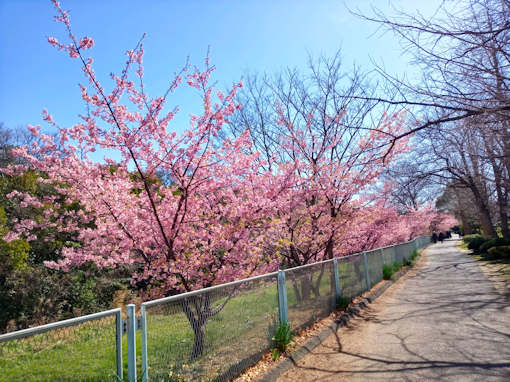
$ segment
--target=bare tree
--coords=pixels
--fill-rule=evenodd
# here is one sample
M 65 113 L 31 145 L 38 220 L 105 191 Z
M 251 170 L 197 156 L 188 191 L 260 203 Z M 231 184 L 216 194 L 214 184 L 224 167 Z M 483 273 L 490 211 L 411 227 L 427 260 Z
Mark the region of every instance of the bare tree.
M 505 158 L 510 158 L 510 135 L 508 123 L 510 115 L 510 0 L 465 0 L 461 2 L 444 2 L 430 20 L 419 14 L 411 14 L 399 11 L 392 18 L 375 9 L 373 17 L 354 12 L 359 16 L 380 25 L 382 29 L 392 31 L 403 43 L 404 51 L 412 56 L 412 63 L 421 70 L 422 76 L 418 81 L 411 81 L 403 77 L 395 77 L 380 67 L 378 71 L 386 81 L 386 95 L 369 99 L 404 108 L 415 117 L 416 124 L 405 133 L 394 137 L 398 139 L 417 131 L 474 116 L 488 117 L 500 123 L 499 134 L 503 138 Z
M 436 201 L 436 208 L 441 211 L 453 214 L 459 221 L 462 227 L 462 232 L 467 235 L 475 233 L 480 226 L 480 224 L 477 210 L 472 208 L 476 204 L 472 192 L 467 188 L 460 188 L 454 182 L 445 188 L 441 196 L 438 197 Z
M 477 210 L 482 230 L 485 235 L 496 238 L 497 234 L 492 206 L 494 198 L 494 179 L 492 167 L 484 149 L 483 139 L 478 129 L 472 126 L 473 120 L 466 120 L 461 123 L 457 123 L 455 127 L 439 128 L 427 131 L 427 134 L 421 134 L 422 142 L 421 153 L 422 163 L 421 161 L 422 171 L 450 188 L 461 190 L 469 190 L 474 202 L 473 208 Z M 459 192 L 457 196 L 466 195 Z
M 422 74 L 418 82 L 392 75 L 379 66 L 377 70 L 384 80 L 386 93 L 367 99 L 406 109 L 416 122 L 408 131 L 393 138 L 397 140 L 406 135 L 426 131 L 421 137 L 428 139 L 415 180 L 427 174 L 457 192 L 457 197 L 467 197 L 466 190 L 471 195 L 477 210 L 482 229 L 486 235 L 497 236 L 495 225 L 499 225 L 504 237 L 510 237 L 508 222 L 508 195 L 510 190 L 510 0 L 464 0 L 460 2 L 443 2 L 431 18 L 396 10 L 396 14 L 390 17 L 377 10 L 370 17 L 357 12 L 360 17 L 378 24 L 382 30 L 392 32 L 402 41 L 404 51 L 412 57 L 412 62 Z
M 331 160 L 363 173 L 365 167 L 371 165 L 364 159 L 368 157 L 358 143 L 360 138 L 368 133 L 372 125 L 379 123 L 380 119 L 374 118 L 374 111 L 379 103 L 362 98 L 372 89 L 364 80 L 365 76 L 357 68 L 347 73 L 343 69 L 340 52 L 331 58 L 321 57 L 316 60 L 309 58 L 308 69 L 305 73 L 288 68 L 274 75 L 248 75 L 238 99 L 243 106 L 229 121 L 228 130 L 224 132 L 224 136 L 232 135 L 237 136 L 247 129 L 254 143 L 254 149 L 262 153 L 261 159 L 265 161 L 269 170 L 273 168 L 274 162 L 285 163 L 294 159 L 297 154 L 292 147 L 281 145 L 282 139 L 290 138 L 293 133 L 280 121 L 282 116 L 294 126 L 307 132 L 307 137 L 314 141 L 307 142 L 306 160 L 311 163 L 316 163 L 321 157 L 326 156 Z M 314 259 L 325 251 L 332 257 L 334 232 L 329 239 L 324 242 L 324 247 L 311 246 L 301 249 L 305 263 Z M 331 200 L 330 214 L 334 217 L 349 198 L 342 200 Z M 293 256 L 292 249 L 282 253 L 291 265 L 302 265 L 295 262 L 297 257 Z M 293 223 L 289 222 L 288 230 L 294 230 Z M 312 197 L 309 203 L 315 203 Z
M 422 171 L 421 158 L 414 151 L 405 157 L 390 165 L 383 174 L 383 178 L 385 182 L 391 184 L 391 188 L 389 193 L 393 205 L 398 208 L 400 213 L 405 213 L 410 209 L 415 209 L 424 204 L 434 201 L 440 195 L 443 188 L 441 183 L 439 183 L 426 171 Z

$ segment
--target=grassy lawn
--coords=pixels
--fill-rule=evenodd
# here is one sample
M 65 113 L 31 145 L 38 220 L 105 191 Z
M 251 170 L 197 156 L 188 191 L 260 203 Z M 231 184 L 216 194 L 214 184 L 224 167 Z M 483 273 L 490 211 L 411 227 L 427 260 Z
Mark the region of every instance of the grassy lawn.
M 187 380 L 200 380 L 200 376 L 207 375 L 212 378 L 223 373 L 243 360 L 257 353 L 269 349 L 274 326 L 278 321 L 278 304 L 276 282 L 261 284 L 251 290 L 243 290 L 230 299 L 220 313 L 209 319 L 206 328 L 206 346 L 200 359 L 191 364 L 190 357 L 193 347 L 194 333 L 187 319 L 180 306 L 175 303 L 148 309 L 147 324 L 149 375 L 160 380 L 177 380 L 180 376 Z M 214 307 L 224 303 L 226 297 L 214 300 Z
M 93 381 L 116 381 L 115 321 L 114 317 L 103 319 L 68 328 L 60 329 L 19 340 L 11 341 L 0 344 L 0 381 L 76 381 L 80 380 Z M 125 343 L 123 352 L 127 352 Z
M 260 355 L 271 347 L 273 334 L 279 323 L 276 277 L 268 280 L 246 283 L 234 291 L 222 289 L 211 297 L 212 305 L 217 306 L 227 302 L 222 310 L 208 320 L 205 331 L 205 346 L 202 356 L 194 362 L 190 361 L 194 340 L 194 333 L 179 303 L 174 302 L 147 308 L 147 329 L 149 374 L 151 381 L 212 380 L 220 376 L 236 374 L 246 366 L 244 362 L 257 361 Z M 116 381 L 115 336 L 115 318 L 111 317 L 73 327 L 61 329 L 24 339 L 0 344 L 0 381 Z M 322 269 L 320 265 L 308 268 L 304 271 L 287 271 L 287 294 L 291 327 L 296 330 L 330 313 L 335 307 L 334 291 L 331 279 L 332 267 L 328 265 Z M 350 298 L 358 296 L 367 289 L 363 261 L 362 256 L 338 262 L 342 296 Z M 371 255 L 369 272 L 374 285 L 382 276 L 382 260 Z M 318 287 L 318 295 L 312 291 L 307 299 L 297 298 L 296 289 L 301 293 L 310 278 Z M 126 335 L 123 339 L 124 379 L 127 375 L 127 356 Z M 141 332 L 137 331 L 139 373 L 141 369 L 140 360 Z
M 205 375 L 212 379 L 230 370 L 234 372 L 238 363 L 270 348 L 272 335 L 278 324 L 278 303 L 276 282 L 253 284 L 250 289 L 242 290 L 229 300 L 221 312 L 209 319 L 206 329 L 206 347 L 201 358 L 191 364 L 190 359 L 194 338 L 194 333 L 181 307 L 175 303 L 148 309 L 147 324 L 149 371 L 152 380 L 179 380 L 179 376 L 186 380 L 198 381 Z M 107 318 L 78 326 L 53 331 L 21 340 L 0 344 L 0 381 L 116 381 L 115 338 L 115 318 Z M 292 288 L 288 288 L 289 311 L 300 311 L 299 318 L 311 321 L 308 316 L 325 309 L 326 301 L 330 302 L 327 308 L 328 314 L 333 308 L 329 271 L 325 272 L 319 284 L 320 297 L 314 297 L 300 305 Z M 123 339 L 124 377 L 127 375 L 127 354 L 126 335 Z M 138 359 L 140 365 L 141 334 L 137 331 Z M 227 297 L 221 295 L 213 301 L 215 306 L 224 302 Z M 316 270 L 314 277 L 319 276 Z

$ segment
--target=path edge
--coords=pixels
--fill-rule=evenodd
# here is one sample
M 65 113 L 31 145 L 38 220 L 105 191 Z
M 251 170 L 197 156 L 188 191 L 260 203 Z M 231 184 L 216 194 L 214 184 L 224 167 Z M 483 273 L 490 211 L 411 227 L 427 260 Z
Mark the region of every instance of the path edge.
M 423 252 L 426 248 L 419 250 L 420 256 L 416 260 L 410 268 L 410 266 L 403 268 L 398 272 L 393 275 L 391 280 L 386 280 L 376 288 L 368 292 L 364 298 L 359 302 L 355 304 L 349 305 L 345 312 L 335 319 L 331 324 L 326 327 L 318 334 L 310 338 L 300 347 L 294 351 L 286 358 L 278 364 L 273 367 L 259 378 L 256 379 L 257 382 L 274 382 L 284 373 L 297 364 L 297 362 L 310 353 L 323 342 L 332 334 L 336 333 L 339 328 L 347 325 L 352 318 L 360 315 L 361 311 L 376 299 L 382 295 L 386 290 L 414 267 L 419 259 L 423 256 Z

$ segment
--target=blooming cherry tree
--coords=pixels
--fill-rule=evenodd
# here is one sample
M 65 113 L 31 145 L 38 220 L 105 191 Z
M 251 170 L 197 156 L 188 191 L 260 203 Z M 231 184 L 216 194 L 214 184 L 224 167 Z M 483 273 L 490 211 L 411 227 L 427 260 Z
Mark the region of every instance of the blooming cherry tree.
M 248 130 L 231 139 L 216 139 L 222 127 L 238 108 L 236 92 L 243 85 L 236 82 L 228 92 L 215 91 L 208 82 L 214 69 L 206 58 L 203 70 L 186 65 L 170 82 L 162 95 L 151 97 L 145 91 L 143 64 L 143 37 L 133 50 L 127 51 L 125 64 L 120 74 L 111 74 L 112 90 L 105 88 L 94 72 L 93 59 L 85 55 L 94 45 L 94 40 L 87 36 L 79 38 L 73 34 L 68 13 L 54 0 L 57 19 L 68 31 L 65 44 L 52 36 L 48 40 L 50 44 L 79 62 L 88 83 L 80 85 L 81 95 L 89 110 L 73 127 L 60 127 L 48 111 L 43 111 L 43 118 L 57 133 L 55 137 L 42 133 L 40 126 L 27 126 L 37 139 L 32 146 L 16 148 L 13 153 L 23 160 L 3 171 L 15 176 L 35 169 L 40 175 L 38 181 L 52 186 L 56 193 L 40 198 L 26 192 L 12 191 L 8 196 L 22 208 L 32 207 L 41 210 L 42 219 L 16 221 L 3 239 L 33 241 L 39 232 L 64 232 L 74 237 L 73 244 L 64 248 L 59 260 L 46 262 L 46 266 L 64 271 L 88 263 L 110 268 L 128 264 L 133 270 L 132 284 L 142 287 L 146 296 L 157 297 L 172 295 L 275 270 L 280 266 L 291 267 L 409 239 L 422 233 L 430 221 L 430 211 L 416 211 L 402 217 L 382 202 L 369 203 L 366 194 L 376 183 L 385 164 L 407 149 L 407 142 L 402 139 L 387 153 L 390 137 L 400 133 L 405 122 L 404 115 L 384 115 L 378 128 L 368 131 L 343 125 L 345 111 L 329 113 L 311 110 L 309 114 L 292 117 L 278 105 L 280 133 L 280 154 L 269 167 L 254 148 Z M 191 358 L 200 357 L 204 349 L 205 328 L 209 318 L 221 311 L 228 299 L 217 305 L 206 295 L 182 302 L 182 307 L 196 335 Z M 173 127 L 177 108 L 169 109 L 166 101 L 178 86 L 200 91 L 202 103 L 201 113 L 190 116 L 190 126 L 178 135 Z M 103 161 L 94 160 L 95 152 L 109 154 Z M 80 208 L 60 208 L 78 203 Z
M 81 121 L 72 127 L 59 127 L 47 110 L 43 112 L 43 119 L 58 132 L 57 139 L 41 133 L 39 126 L 28 126 L 41 143 L 15 150 L 14 154 L 24 159 L 23 164 L 12 166 L 5 172 L 18 175 L 30 169 L 37 169 L 41 174 L 40 182 L 52 184 L 66 203 L 80 202 L 82 208 L 64 217 L 57 214 L 57 198 L 40 200 L 28 194 L 12 193 L 8 196 L 25 206 L 31 205 L 46 209 L 44 222 L 22 221 L 16 223 L 6 239 L 11 241 L 21 236 L 30 242 L 35 228 L 52 226 L 64 231 L 75 232 L 82 245 L 64 248 L 58 261 L 45 263 L 49 267 L 64 270 L 89 262 L 95 263 L 99 267 L 112 267 L 129 264 L 136 268 L 131 282 L 147 285 L 146 294 L 152 296 L 167 296 L 241 278 L 274 269 L 278 265 L 265 255 L 260 244 L 268 227 L 271 205 L 279 190 L 259 172 L 257 153 L 246 154 L 251 143 L 247 133 L 233 140 L 226 140 L 218 147 L 214 139 L 222 125 L 238 106 L 234 98 L 241 83 L 236 83 L 228 93 L 215 92 L 208 82 L 214 69 L 206 58 L 204 71 L 186 66 L 170 83 L 162 96 L 150 97 L 146 94 L 143 79 L 143 41 L 127 52 L 125 66 L 120 75 L 110 74 L 115 86 L 108 92 L 94 72 L 92 58 L 84 56 L 95 44 L 90 37 L 77 38 L 72 32 L 69 16 L 57 1 L 53 1 L 57 12 L 56 19 L 66 27 L 68 42 L 63 43 L 52 37 L 47 41 L 52 45 L 80 62 L 88 84 L 80 85 L 82 98 L 88 106 L 89 114 L 80 116 Z M 189 128 L 179 135 L 170 126 L 178 109 L 164 111 L 168 96 L 182 83 L 201 92 L 203 109 L 199 115 L 191 115 Z M 202 354 L 205 325 L 208 319 L 222 309 L 224 304 L 214 307 L 208 300 L 182 307 L 195 331 L 195 344 L 192 357 Z M 112 154 L 102 162 L 93 161 L 90 154 L 98 150 Z

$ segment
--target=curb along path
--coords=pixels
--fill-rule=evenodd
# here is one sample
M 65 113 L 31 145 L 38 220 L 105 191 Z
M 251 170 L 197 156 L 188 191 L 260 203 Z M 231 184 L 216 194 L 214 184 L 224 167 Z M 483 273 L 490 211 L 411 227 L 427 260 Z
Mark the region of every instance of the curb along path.
M 274 382 L 284 373 L 291 368 L 300 360 L 312 351 L 340 328 L 347 325 L 354 316 L 359 316 L 361 311 L 367 308 L 368 304 L 371 303 L 389 288 L 397 280 L 408 272 L 411 268 L 404 268 L 393 275 L 392 280 L 385 280 L 378 286 L 374 287 L 371 291 L 367 292 L 361 297 L 356 298 L 361 301 L 354 304 L 350 304 L 346 311 L 340 314 L 331 324 L 326 327 L 318 334 L 309 339 L 280 363 L 273 367 L 261 377 L 255 380 L 259 382 Z
M 429 247 L 422 256 L 416 269 L 412 270 L 373 303 L 361 311 L 359 316 L 351 319 L 346 327 L 341 327 L 307 355 L 296 361 L 296 365 L 280 377 L 277 381 L 380 381 L 399 380 L 414 381 L 431 380 L 466 381 L 495 381 L 510 380 L 510 300 L 498 292 L 480 270 L 476 261 L 456 248 L 456 241 L 451 240 Z

